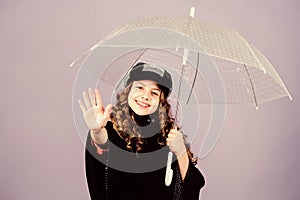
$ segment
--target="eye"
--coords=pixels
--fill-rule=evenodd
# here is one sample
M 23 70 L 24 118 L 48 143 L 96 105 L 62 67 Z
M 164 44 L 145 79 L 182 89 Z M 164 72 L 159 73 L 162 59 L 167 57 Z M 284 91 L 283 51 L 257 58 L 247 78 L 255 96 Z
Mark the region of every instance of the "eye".
M 152 95 L 157 96 L 161 95 L 160 94 L 160 92 L 158 91 L 152 91 Z

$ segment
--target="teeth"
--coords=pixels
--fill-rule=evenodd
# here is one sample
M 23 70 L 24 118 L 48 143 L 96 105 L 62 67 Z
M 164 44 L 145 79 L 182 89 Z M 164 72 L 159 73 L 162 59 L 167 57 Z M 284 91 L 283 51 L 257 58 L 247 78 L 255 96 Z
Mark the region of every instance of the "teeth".
M 149 105 L 140 101 L 137 101 L 138 104 L 145 107 L 149 107 Z

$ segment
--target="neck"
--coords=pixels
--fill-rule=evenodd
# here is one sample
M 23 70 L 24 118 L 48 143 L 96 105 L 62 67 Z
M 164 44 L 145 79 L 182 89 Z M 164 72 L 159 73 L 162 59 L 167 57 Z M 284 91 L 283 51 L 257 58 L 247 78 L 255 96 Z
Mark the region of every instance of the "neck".
M 154 113 L 150 115 L 146 115 L 142 116 L 138 115 L 131 110 L 131 108 L 129 108 L 130 114 L 131 115 L 134 122 L 137 125 L 141 128 L 140 130 L 143 138 L 146 138 L 151 137 L 157 134 L 161 131 L 161 129 L 157 120 L 154 120 L 155 117 L 154 116 L 158 113 Z
M 142 115 L 144 116 L 138 115 L 130 108 L 129 111 L 130 109 L 130 113 L 133 119 L 136 124 L 143 127 L 144 126 L 145 126 L 149 125 L 152 121 L 153 117 L 150 116 L 152 115 Z

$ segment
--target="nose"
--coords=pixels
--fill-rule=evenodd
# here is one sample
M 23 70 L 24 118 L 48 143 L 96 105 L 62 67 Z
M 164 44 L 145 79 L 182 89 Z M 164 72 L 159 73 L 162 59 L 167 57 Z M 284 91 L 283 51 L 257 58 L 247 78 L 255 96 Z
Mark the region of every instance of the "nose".
M 151 91 L 145 90 L 144 91 L 142 95 L 142 98 L 145 100 L 149 100 L 151 95 Z

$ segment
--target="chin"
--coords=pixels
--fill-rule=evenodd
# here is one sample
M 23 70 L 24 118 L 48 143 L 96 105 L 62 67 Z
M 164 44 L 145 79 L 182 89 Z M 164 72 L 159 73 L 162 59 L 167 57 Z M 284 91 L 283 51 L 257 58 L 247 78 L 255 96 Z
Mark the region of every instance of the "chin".
M 136 114 L 142 116 L 153 114 L 155 112 L 152 112 L 148 110 L 143 110 L 131 108 L 134 112 Z
M 147 112 L 143 111 L 133 110 L 137 115 L 143 116 L 153 114 L 151 112 Z

